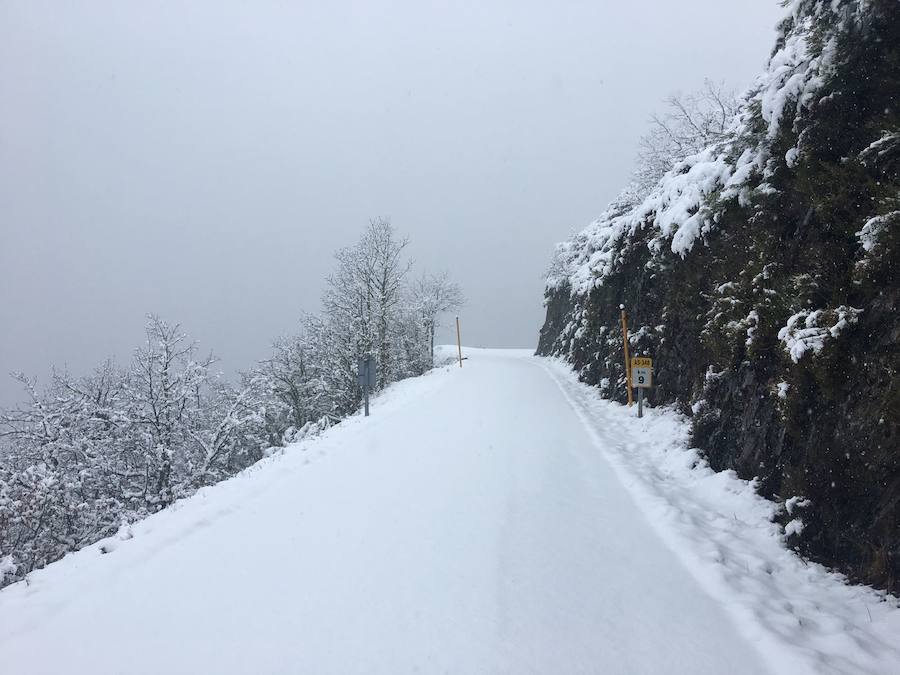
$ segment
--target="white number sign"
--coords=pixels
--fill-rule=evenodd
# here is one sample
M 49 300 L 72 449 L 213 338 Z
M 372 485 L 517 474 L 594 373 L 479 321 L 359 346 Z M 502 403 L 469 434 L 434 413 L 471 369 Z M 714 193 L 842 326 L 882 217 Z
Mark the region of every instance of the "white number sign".
M 633 388 L 652 388 L 652 360 L 645 357 L 634 357 L 631 362 L 631 383 Z

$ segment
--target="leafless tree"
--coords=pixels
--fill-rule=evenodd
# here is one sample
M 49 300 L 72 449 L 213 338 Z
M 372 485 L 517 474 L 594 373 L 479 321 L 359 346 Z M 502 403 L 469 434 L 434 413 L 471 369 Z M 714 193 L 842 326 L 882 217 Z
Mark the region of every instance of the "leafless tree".
M 414 310 L 420 315 L 428 339 L 431 359 L 434 359 L 434 349 L 435 335 L 441 315 L 456 310 L 464 304 L 464 297 L 459 285 L 452 281 L 446 271 L 435 274 L 424 274 L 412 284 L 412 302 Z
M 660 178 L 680 160 L 705 148 L 725 140 L 729 126 L 739 111 L 738 99 L 733 91 L 726 89 L 724 85 L 707 79 L 702 89 L 685 95 L 677 94 L 666 98 L 664 113 L 651 115 L 651 129 L 640 139 L 635 178 L 639 192 L 646 194 Z
M 156 315 L 149 315 L 146 330 L 146 345 L 135 351 L 132 370 L 134 418 L 147 432 L 144 436 L 144 455 L 156 461 L 148 461 L 148 481 L 145 489 L 147 502 L 155 502 L 162 508 L 174 499 L 171 480 L 176 447 L 183 443 L 188 433 L 187 423 L 192 411 L 200 407 L 200 401 L 210 368 L 215 360 L 211 355 L 204 358 L 197 357 L 197 343 L 188 340 L 178 324 L 168 324 Z
M 390 346 L 392 337 L 390 328 L 395 323 L 401 301 L 404 282 L 412 263 L 404 255 L 409 239 L 398 237 L 388 219 L 373 219 L 356 245 L 340 250 L 336 255 L 338 266 L 334 274 L 328 278 L 326 291 L 323 298 L 325 313 L 330 317 L 332 329 L 345 330 L 352 336 L 352 349 L 356 356 L 370 353 L 377 358 L 379 387 L 393 380 L 395 366 Z

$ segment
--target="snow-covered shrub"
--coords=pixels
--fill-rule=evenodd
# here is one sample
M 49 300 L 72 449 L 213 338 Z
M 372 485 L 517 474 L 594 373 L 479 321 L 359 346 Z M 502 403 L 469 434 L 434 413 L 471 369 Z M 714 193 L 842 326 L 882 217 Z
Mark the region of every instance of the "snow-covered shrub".
M 337 253 L 338 268 L 326 285 L 323 314 L 305 317 L 301 334 L 276 341 L 271 358 L 240 376 L 238 384 L 227 383 L 215 369 L 215 357 L 199 353 L 198 347 L 178 326 L 151 315 L 146 326 L 146 340 L 124 369 L 108 361 L 87 377 L 76 378 L 65 372 L 55 372 L 47 389 L 40 391 L 33 380 L 17 375 L 29 399 L 25 406 L 0 413 L 0 586 L 21 579 L 30 572 L 84 546 L 127 529 L 127 524 L 161 509 L 203 487 L 232 476 L 273 452 L 273 448 L 315 436 L 358 408 L 360 396 L 356 378 L 356 358 L 365 353 L 376 355 L 379 368 L 378 389 L 431 368 L 435 328 L 443 314 L 461 305 L 462 293 L 446 275 L 426 275 L 412 284 L 407 277 L 410 266 L 402 254 L 406 246 L 386 220 L 373 221 L 358 243 Z

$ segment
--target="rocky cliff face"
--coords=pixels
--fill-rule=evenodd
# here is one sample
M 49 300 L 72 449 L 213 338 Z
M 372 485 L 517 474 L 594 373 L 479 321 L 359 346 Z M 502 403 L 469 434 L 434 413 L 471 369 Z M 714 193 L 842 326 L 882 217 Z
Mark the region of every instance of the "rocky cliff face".
M 537 352 L 567 358 L 585 381 L 599 386 L 603 395 L 622 401 L 625 396 L 619 306 L 624 303 L 631 317 L 632 351 L 654 356 L 656 386 L 651 399 L 657 404 L 675 404 L 693 419 L 693 440 L 716 470 L 733 469 L 746 479 L 757 477 L 762 494 L 788 502 L 784 519 L 801 518 L 804 528 L 789 539 L 802 553 L 880 587 L 900 592 L 900 384 L 896 381 L 900 352 L 900 9 L 896 0 L 797 0 L 790 5 L 768 68 L 745 98 L 727 141 L 681 161 L 646 195 L 622 197 L 583 232 L 558 247 L 546 286 L 547 315 Z

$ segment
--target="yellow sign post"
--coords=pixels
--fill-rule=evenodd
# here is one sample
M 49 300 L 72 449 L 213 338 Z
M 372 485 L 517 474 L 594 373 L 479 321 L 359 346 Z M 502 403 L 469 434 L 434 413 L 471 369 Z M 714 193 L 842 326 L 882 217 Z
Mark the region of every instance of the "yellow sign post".
M 627 394 L 628 406 L 630 407 L 633 402 L 633 398 L 631 382 L 631 375 L 629 355 L 629 347 L 627 317 L 625 310 L 624 305 L 620 305 L 623 336 L 623 340 L 625 367 L 626 388 Z
M 458 315 L 456 318 L 457 339 L 458 345 L 458 351 L 459 365 L 461 369 L 463 365 L 463 358 L 461 348 L 461 344 L 460 323 Z

